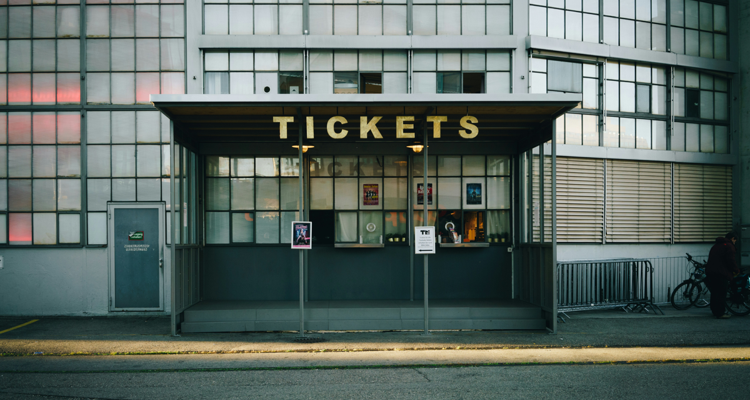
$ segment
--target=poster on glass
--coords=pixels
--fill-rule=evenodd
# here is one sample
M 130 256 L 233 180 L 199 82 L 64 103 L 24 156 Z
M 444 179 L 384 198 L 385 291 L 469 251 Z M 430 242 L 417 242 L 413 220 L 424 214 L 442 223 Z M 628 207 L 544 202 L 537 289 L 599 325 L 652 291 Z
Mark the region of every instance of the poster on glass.
M 417 185 L 417 205 L 424 205 L 424 188 L 423 190 L 424 184 L 419 182 Z M 433 205 L 433 188 L 432 183 L 428 183 L 427 190 L 427 197 L 428 205 Z
M 363 184 L 363 206 L 379 206 L 379 184 Z
M 292 221 L 292 234 L 291 249 L 311 249 L 312 247 L 311 236 L 312 238 L 312 222 L 308 221 Z

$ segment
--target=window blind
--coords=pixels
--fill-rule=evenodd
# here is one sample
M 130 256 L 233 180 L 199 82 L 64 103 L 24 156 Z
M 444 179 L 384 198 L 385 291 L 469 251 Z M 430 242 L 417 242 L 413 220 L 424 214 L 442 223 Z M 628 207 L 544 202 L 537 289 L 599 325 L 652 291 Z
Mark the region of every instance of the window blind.
M 732 169 L 728 166 L 700 165 L 690 164 L 674 164 L 674 218 L 675 242 L 712 242 L 716 237 L 725 235 L 732 227 Z
M 604 161 L 599 159 L 565 158 L 557 157 L 557 242 L 577 242 L 598 243 L 602 242 L 604 218 Z

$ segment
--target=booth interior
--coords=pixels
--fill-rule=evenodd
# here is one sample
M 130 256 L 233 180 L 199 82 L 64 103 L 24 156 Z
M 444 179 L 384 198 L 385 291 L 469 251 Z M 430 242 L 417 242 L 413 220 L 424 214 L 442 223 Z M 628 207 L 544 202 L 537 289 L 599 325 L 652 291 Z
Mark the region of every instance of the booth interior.
M 429 299 L 429 329 L 555 329 L 554 156 L 553 121 L 580 102 L 580 95 L 377 95 L 355 94 L 322 96 L 296 95 L 154 95 L 151 102 L 172 121 L 171 194 L 167 225 L 172 257 L 172 300 L 174 332 L 279 331 L 300 330 L 300 294 L 304 302 L 304 328 L 308 330 L 425 330 L 424 295 Z M 415 255 L 414 227 L 435 226 L 435 255 Z M 311 221 L 309 238 L 293 228 L 294 221 Z M 292 248 L 300 244 L 311 245 L 311 249 Z M 423 260 L 429 259 L 426 275 Z

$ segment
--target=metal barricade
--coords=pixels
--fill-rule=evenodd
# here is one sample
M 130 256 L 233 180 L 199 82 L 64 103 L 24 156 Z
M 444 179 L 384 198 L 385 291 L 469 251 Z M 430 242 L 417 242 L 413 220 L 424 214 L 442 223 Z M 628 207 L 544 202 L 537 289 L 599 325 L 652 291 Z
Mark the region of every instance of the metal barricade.
M 557 266 L 558 310 L 558 316 L 565 321 L 561 316 L 569 317 L 565 312 L 598 309 L 605 309 L 622 308 L 627 311 L 647 312 L 653 310 L 663 313 L 661 309 L 654 303 L 653 268 L 650 261 L 646 259 L 614 259 L 610 260 L 583 260 L 559 262 Z

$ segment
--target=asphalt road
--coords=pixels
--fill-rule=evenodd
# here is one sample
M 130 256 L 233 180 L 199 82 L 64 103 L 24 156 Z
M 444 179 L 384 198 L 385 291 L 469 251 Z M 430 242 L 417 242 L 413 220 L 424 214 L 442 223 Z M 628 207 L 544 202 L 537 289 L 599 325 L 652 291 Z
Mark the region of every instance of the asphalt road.
M 151 399 L 222 399 L 245 398 L 284 399 L 384 399 L 495 399 L 500 398 L 573 399 L 627 398 L 640 399 L 705 398 L 747 398 L 747 384 L 750 373 L 750 362 L 723 362 L 717 363 L 618 364 L 588 365 L 496 366 L 426 368 L 402 368 L 310 369 L 206 372 L 189 370 L 166 373 L 12 373 L 0 373 L 0 399 Z

